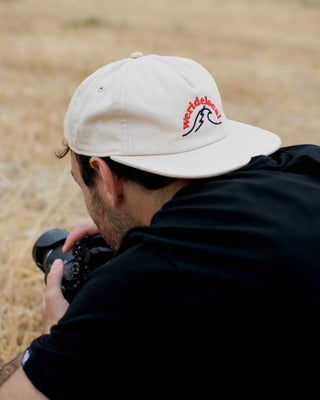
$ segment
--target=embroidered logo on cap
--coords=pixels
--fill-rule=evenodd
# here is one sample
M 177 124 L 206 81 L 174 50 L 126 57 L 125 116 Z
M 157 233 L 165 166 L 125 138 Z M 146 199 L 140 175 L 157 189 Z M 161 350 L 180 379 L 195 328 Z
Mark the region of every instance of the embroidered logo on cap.
M 197 96 L 193 102 L 189 102 L 189 106 L 184 116 L 183 123 L 183 130 L 189 129 L 191 122 L 191 116 L 199 106 L 204 106 L 198 112 L 194 120 L 192 127 L 185 133 L 181 136 L 186 136 L 193 132 L 197 132 L 206 121 L 212 124 L 216 125 L 220 125 L 223 121 L 219 121 L 221 115 L 219 111 L 215 105 L 212 101 L 207 99 L 207 96 L 200 98 Z M 211 117 L 212 112 L 214 112 L 216 116 L 217 122 L 213 121 Z

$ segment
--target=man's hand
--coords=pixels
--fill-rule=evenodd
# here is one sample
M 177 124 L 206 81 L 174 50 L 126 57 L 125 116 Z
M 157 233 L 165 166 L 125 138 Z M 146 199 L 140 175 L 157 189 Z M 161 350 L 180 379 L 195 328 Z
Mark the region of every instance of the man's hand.
M 52 326 L 57 324 L 57 323 L 62 317 L 65 313 L 69 306 L 69 304 L 63 296 L 61 289 L 61 281 L 63 277 L 64 263 L 60 260 L 56 260 L 53 264 L 49 273 L 47 276 L 47 286 L 45 296 L 41 308 L 42 317 L 44 330 L 44 334 L 49 334 Z
M 66 240 L 62 250 L 64 251 L 62 252 L 67 252 L 71 250 L 74 246 L 76 242 L 82 240 L 86 235 L 91 236 L 98 234 L 99 234 L 99 231 L 96 225 L 93 221 L 92 219 L 87 219 L 82 221 L 78 224 L 78 225 L 70 234 Z
M 61 282 L 63 275 L 64 265 L 61 260 L 55 260 L 47 277 L 47 287 L 45 296 L 41 308 L 44 330 L 44 334 L 49 334 L 51 327 L 57 323 L 65 313 L 69 306 L 69 304 L 64 298 L 61 291 Z M 20 355 L 5 366 L 0 372 L 0 399 L 24 399 L 40 400 L 48 399 L 36 389 L 26 375 L 21 367 L 21 355 Z

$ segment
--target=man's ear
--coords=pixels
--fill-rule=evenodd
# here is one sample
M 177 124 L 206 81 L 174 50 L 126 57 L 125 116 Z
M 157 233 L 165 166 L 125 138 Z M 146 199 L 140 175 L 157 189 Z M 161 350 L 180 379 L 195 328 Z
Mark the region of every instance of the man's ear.
M 108 199 L 115 208 L 119 206 L 123 193 L 122 180 L 118 178 L 117 174 L 112 171 L 108 165 L 102 158 L 94 156 L 90 158 L 90 165 L 97 175 L 98 179 L 96 184 L 100 187 L 100 193 L 108 198 Z

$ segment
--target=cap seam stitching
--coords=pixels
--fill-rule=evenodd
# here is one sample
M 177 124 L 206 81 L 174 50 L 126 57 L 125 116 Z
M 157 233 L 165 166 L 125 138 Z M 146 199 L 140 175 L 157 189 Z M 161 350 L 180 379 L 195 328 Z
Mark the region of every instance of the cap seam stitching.
M 127 79 L 124 78 L 128 69 L 130 64 L 130 59 L 129 62 L 125 64 L 120 68 L 115 82 L 116 90 L 116 109 L 120 119 L 121 123 L 121 145 L 127 148 L 127 151 L 131 151 L 131 139 L 129 133 L 129 127 L 127 114 L 124 107 L 123 95 L 125 82 Z

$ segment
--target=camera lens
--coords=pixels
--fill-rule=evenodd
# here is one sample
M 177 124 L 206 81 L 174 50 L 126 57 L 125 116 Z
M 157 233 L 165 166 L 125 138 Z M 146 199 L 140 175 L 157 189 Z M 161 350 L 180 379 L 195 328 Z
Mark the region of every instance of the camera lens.
M 65 241 L 69 234 L 68 232 L 62 229 L 53 229 L 46 232 L 38 238 L 33 247 L 32 254 L 34 260 L 38 267 L 47 274 L 49 272 L 52 265 L 55 259 L 62 259 L 66 265 L 73 257 L 72 252 L 64 253 L 62 252 L 62 248 Z

